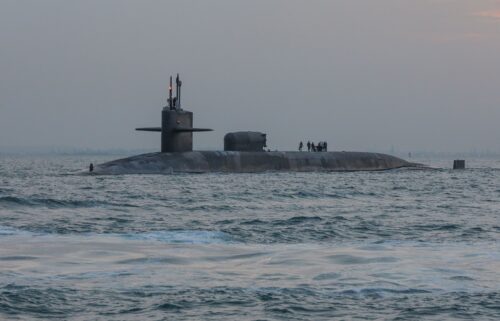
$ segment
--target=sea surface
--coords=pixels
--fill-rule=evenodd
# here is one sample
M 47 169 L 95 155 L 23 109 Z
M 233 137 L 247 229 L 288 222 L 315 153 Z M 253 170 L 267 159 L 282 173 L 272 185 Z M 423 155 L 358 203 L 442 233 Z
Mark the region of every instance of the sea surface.
M 500 320 L 500 159 L 467 159 L 467 170 L 451 170 L 452 160 L 416 160 L 437 168 L 430 170 L 397 170 L 377 172 L 148 175 L 96 176 L 81 173 L 91 162 L 100 163 L 118 156 L 0 156 L 0 319 L 11 320 L 388 320 Z

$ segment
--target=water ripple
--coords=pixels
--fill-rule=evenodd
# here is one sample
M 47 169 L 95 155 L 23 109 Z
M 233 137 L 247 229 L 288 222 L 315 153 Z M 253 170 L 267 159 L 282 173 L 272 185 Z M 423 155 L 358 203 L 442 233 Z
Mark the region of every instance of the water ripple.
M 395 320 L 498 319 L 500 314 L 499 273 L 500 255 L 498 214 L 500 210 L 500 171 L 496 160 L 478 160 L 476 168 L 459 171 L 440 169 L 429 171 L 398 170 L 385 172 L 305 173 L 138 175 L 106 176 L 74 175 L 91 162 L 100 163 L 111 159 L 89 155 L 39 158 L 22 157 L 0 158 L 0 319 L 136 320 L 140 319 L 269 320 L 391 319 Z

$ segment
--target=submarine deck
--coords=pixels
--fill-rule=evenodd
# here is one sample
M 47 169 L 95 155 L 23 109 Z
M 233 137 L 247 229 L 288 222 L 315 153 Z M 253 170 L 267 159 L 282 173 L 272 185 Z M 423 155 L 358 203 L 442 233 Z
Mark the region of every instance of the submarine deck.
M 419 167 L 419 164 L 411 163 L 400 158 L 385 154 L 362 152 L 312 152 L 284 151 L 264 152 L 216 151 L 193 151 L 189 152 L 167 153 L 149 153 L 116 160 L 97 165 L 94 170 L 94 174 L 155 174 L 219 172 L 234 173 L 253 173 L 271 171 L 297 171 L 301 172 L 314 171 L 369 171 L 386 170 L 407 167 Z

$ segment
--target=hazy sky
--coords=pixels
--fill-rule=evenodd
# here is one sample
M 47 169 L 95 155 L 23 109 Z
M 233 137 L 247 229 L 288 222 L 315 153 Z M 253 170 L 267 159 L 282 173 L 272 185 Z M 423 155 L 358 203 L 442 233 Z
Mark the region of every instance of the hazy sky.
M 0 0 L 0 146 L 36 147 L 59 146 L 100 149 L 113 148 L 160 148 L 159 133 L 135 132 L 134 127 L 160 126 L 162 107 L 166 104 L 168 75 L 180 72 L 183 83 L 183 107 L 195 113 L 195 126 L 214 128 L 215 132 L 195 134 L 195 148 L 221 149 L 224 133 L 237 130 L 259 130 L 267 133 L 270 148 L 295 149 L 299 140 L 328 140 L 330 149 L 349 150 L 388 150 L 391 146 L 403 150 L 469 151 L 473 148 L 500 151 L 500 1 L 496 0 L 302 0 L 251 0 L 172 1 L 90 0 L 80 1 Z

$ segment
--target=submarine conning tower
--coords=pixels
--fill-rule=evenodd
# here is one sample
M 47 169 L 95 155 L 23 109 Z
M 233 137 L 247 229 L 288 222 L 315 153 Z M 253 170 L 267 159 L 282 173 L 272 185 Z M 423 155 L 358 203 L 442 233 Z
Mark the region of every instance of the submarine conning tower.
M 176 95 L 174 98 L 171 91 L 173 91 L 172 76 L 170 77 L 169 90 L 169 95 L 166 106 L 162 109 L 162 118 L 161 127 L 157 127 L 135 128 L 139 131 L 148 131 L 161 132 L 161 153 L 183 152 L 193 151 L 193 132 L 213 131 L 212 129 L 202 128 L 193 128 L 193 113 L 182 109 L 181 106 L 181 89 L 182 83 L 177 73 L 176 82 Z

